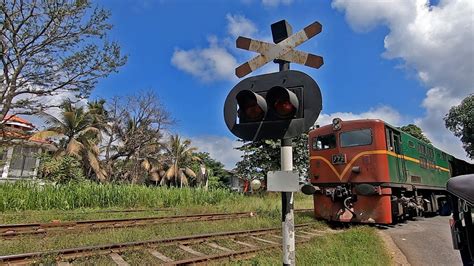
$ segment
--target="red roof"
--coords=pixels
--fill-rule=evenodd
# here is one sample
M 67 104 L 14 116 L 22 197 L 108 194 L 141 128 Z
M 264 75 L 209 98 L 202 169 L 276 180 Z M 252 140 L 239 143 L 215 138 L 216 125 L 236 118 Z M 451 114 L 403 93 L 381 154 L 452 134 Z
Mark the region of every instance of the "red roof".
M 7 122 L 13 122 L 22 123 L 27 125 L 33 127 L 33 124 L 30 122 L 26 120 L 15 115 L 6 115 L 3 120 L 2 122 L 4 123 Z

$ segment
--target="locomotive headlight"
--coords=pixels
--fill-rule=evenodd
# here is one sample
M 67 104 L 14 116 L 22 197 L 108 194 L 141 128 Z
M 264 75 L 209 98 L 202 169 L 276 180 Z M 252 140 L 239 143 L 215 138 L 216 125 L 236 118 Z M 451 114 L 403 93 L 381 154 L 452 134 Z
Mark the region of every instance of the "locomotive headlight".
M 339 118 L 334 118 L 332 121 L 333 130 L 337 131 L 341 129 L 342 127 L 342 120 Z
M 361 167 L 359 166 L 355 166 L 351 168 L 352 172 L 357 174 L 361 172 Z

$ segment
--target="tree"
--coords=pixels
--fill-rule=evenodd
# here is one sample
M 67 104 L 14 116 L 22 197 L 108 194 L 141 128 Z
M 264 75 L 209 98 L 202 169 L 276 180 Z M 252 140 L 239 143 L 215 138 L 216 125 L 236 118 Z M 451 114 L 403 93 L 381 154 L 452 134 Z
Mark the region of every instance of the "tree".
M 453 106 L 446 115 L 444 119 L 446 128 L 453 132 L 456 137 L 460 137 L 460 139 L 467 154 L 471 159 L 474 159 L 474 94 L 471 94 L 464 99 L 458 106 Z
M 237 149 L 244 152 L 242 160 L 237 163 L 236 171 L 238 175 L 245 179 L 256 179 L 266 180 L 266 175 L 268 171 L 273 171 L 281 169 L 280 164 L 280 141 L 270 140 L 261 140 L 259 141 L 249 142 L 245 143 Z M 293 161 L 294 169 L 298 171 L 301 176 L 306 176 L 309 163 L 308 136 L 307 133 L 293 139 Z
M 162 131 L 173 122 L 169 114 L 161 104 L 156 94 L 150 91 L 134 95 L 123 97 L 115 97 L 107 104 L 104 112 L 107 117 L 103 129 L 105 140 L 102 145 L 102 150 L 109 174 L 115 180 L 128 180 L 133 182 L 144 181 L 148 176 L 154 183 L 158 183 L 164 175 L 163 170 L 164 161 L 162 152 L 164 148 L 164 144 Z
M 416 138 L 425 142 L 430 143 L 432 142 L 426 137 L 421 129 L 417 126 L 413 124 L 409 124 L 401 127 L 400 130 L 407 133 Z
M 89 175 L 93 172 L 98 180 L 105 181 L 107 174 L 99 159 L 100 152 L 98 145 L 101 140 L 101 133 L 99 129 L 100 126 L 95 124 L 94 115 L 83 108 L 85 107 L 78 107 L 69 101 L 65 101 L 61 107 L 61 118 L 56 118 L 55 116 L 45 113 L 41 114 L 48 128 L 33 135 L 32 138 L 38 138 L 59 137 L 57 156 L 69 155 L 77 158 L 82 161 L 85 173 Z
M 108 22 L 111 13 L 101 8 L 92 8 L 90 0 L 35 0 L 31 1 L 19 0 L 0 0 L 0 122 L 8 113 L 17 114 L 34 114 L 54 105 L 53 97 L 59 95 L 65 95 L 81 98 L 87 97 L 99 78 L 105 77 L 126 63 L 126 58 L 120 54 L 120 46 L 116 43 L 107 41 L 107 33 L 112 27 Z
M 168 168 L 166 171 L 165 177 L 160 184 L 169 184 L 182 187 L 183 185 L 186 186 L 189 184 L 189 178 L 196 178 L 196 174 L 190 167 L 194 161 L 200 161 L 200 158 L 195 155 L 197 148 L 191 146 L 191 141 L 187 139 L 183 140 L 177 135 L 171 135 L 169 141 L 166 146 L 166 150 L 165 155 L 167 158 L 167 162 Z

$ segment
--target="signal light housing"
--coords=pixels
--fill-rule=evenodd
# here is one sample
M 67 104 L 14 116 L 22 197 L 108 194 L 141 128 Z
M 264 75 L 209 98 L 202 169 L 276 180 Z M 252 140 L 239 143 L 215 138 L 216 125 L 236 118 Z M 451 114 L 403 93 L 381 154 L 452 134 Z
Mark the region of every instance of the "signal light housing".
M 314 124 L 322 108 L 322 101 L 320 89 L 315 81 L 305 73 L 298 71 L 288 70 L 279 72 L 251 77 L 240 81 L 231 91 L 226 99 L 224 107 L 224 115 L 226 124 L 230 131 L 236 136 L 244 140 L 253 141 L 263 139 L 278 139 L 295 137 L 309 130 Z

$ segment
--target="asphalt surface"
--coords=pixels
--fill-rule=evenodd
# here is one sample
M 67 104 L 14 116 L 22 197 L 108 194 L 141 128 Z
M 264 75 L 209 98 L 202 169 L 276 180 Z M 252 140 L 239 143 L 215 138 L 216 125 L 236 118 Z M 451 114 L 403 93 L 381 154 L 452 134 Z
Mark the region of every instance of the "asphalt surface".
M 449 216 L 437 216 L 428 218 L 419 218 L 415 221 L 409 221 L 393 226 L 381 228 L 381 230 L 391 236 L 394 242 L 406 257 L 408 261 L 411 265 L 463 265 L 458 251 L 453 249 L 450 229 L 449 224 Z

